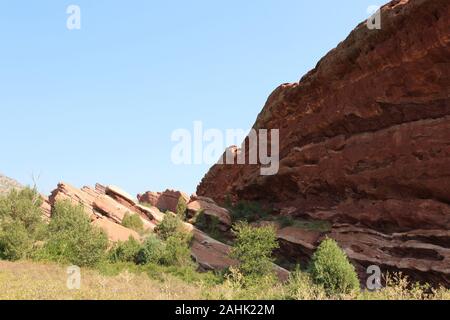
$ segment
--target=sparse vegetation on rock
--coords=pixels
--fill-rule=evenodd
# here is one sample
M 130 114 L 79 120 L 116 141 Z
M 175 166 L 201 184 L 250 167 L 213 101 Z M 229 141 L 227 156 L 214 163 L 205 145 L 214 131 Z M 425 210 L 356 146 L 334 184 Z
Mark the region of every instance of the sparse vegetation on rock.
M 260 203 L 256 202 L 248 201 L 239 201 L 235 206 L 231 205 L 229 208 L 233 222 L 237 222 L 241 221 L 246 222 L 253 222 L 257 221 L 262 220 L 268 216 L 268 212 L 263 207 Z
M 178 203 L 176 209 L 176 213 L 178 217 L 182 220 L 185 220 L 186 218 L 187 203 L 184 197 L 180 197 L 178 201 Z
M 144 230 L 144 225 L 142 220 L 139 215 L 136 214 L 126 213 L 123 218 L 122 223 L 123 226 L 131 229 L 141 234 Z

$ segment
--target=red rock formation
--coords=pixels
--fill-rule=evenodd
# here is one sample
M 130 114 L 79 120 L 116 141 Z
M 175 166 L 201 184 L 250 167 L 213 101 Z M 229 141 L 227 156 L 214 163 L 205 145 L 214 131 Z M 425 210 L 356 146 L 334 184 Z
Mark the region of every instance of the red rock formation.
M 60 183 L 57 188 L 52 192 L 48 202 L 52 208 L 57 201 L 69 201 L 75 205 L 81 205 L 90 217 L 93 224 L 103 229 L 107 234 L 111 241 L 126 241 L 130 236 L 140 240 L 140 235 L 136 232 L 121 225 L 122 219 L 126 213 L 137 213 L 141 215 L 145 227 L 152 230 L 155 225 L 151 218 L 142 215 L 139 211 L 135 212 L 124 206 L 119 202 L 108 196 L 88 187 L 83 187 L 82 189 L 78 189 L 65 183 Z
M 155 227 L 163 220 L 165 214 L 155 207 L 147 207 L 136 203 L 132 197 L 118 187 L 97 185 L 94 189 L 87 187 L 79 189 L 61 182 L 52 193 L 44 208 L 51 218 L 49 213 L 57 201 L 69 201 L 75 205 L 81 205 L 92 220 L 92 224 L 107 232 L 110 242 L 125 241 L 131 236 L 138 240 L 143 240 L 139 234 L 121 225 L 122 219 L 126 213 L 140 214 L 145 228 L 154 231 Z M 228 256 L 230 250 L 229 246 L 213 239 L 189 223 L 184 223 L 185 231 L 193 233 L 193 239 L 191 245 L 191 255 L 198 263 L 202 270 L 220 270 L 225 269 L 237 263 Z M 219 207 L 210 199 L 196 198 L 200 203 L 193 204 L 206 209 L 210 215 L 218 215 L 224 222 L 229 223 L 229 215 L 227 220 L 227 210 Z M 275 270 L 281 280 L 286 280 L 290 274 L 287 270 L 275 265 Z M 185 194 L 170 191 L 162 194 L 163 199 L 174 199 L 178 194 L 186 197 Z M 165 204 L 174 202 L 166 201 Z
M 45 221 L 49 221 L 51 217 L 51 210 L 52 210 L 48 197 L 42 196 L 41 195 L 42 201 L 41 210 Z
M 337 239 L 355 261 L 362 264 L 378 263 L 393 270 L 401 270 L 418 278 L 450 285 L 450 264 L 448 258 L 450 247 L 450 142 L 450 2 L 446 0 L 396 0 L 382 7 L 382 30 L 369 30 L 363 22 L 345 40 L 329 53 L 298 83 L 282 85 L 273 92 L 257 119 L 254 128 L 280 129 L 280 169 L 278 175 L 261 177 L 258 165 L 215 165 L 208 173 L 198 187 L 197 194 L 213 198 L 220 203 L 229 194 L 233 200 L 242 199 L 269 202 L 279 210 L 294 216 L 307 216 L 360 227 L 357 232 L 334 228 L 330 235 Z M 380 232 L 376 237 L 371 232 Z
M 163 192 L 153 192 L 149 191 L 143 194 L 139 194 L 137 197 L 140 203 L 144 203 L 151 204 L 159 209 L 164 212 L 167 211 L 175 212 L 180 198 L 183 198 L 188 204 L 189 200 L 189 196 L 181 191 L 167 190 Z
M 201 211 L 205 216 L 218 218 L 217 219 L 219 223 L 219 227 L 222 231 L 226 231 L 230 229 L 232 224 L 230 214 L 228 210 L 217 205 L 212 199 L 204 197 L 199 197 L 195 195 L 191 197 L 189 204 L 188 202 L 187 210 L 190 217 L 194 217 L 198 213 Z

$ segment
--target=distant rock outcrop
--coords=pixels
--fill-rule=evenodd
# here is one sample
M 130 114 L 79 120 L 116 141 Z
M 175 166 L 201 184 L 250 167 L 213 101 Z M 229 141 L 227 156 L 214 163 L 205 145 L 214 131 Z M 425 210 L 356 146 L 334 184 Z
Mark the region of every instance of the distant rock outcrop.
M 163 192 L 155 192 L 149 191 L 144 193 L 137 196 L 139 202 L 143 203 L 147 203 L 152 205 L 164 212 L 167 211 L 175 212 L 180 198 L 183 198 L 187 204 L 189 201 L 189 196 L 183 192 L 179 191 L 171 190 L 167 190 Z
M 363 22 L 346 39 L 330 52 L 307 74 L 297 83 L 282 85 L 273 92 L 256 121 L 254 129 L 280 129 L 280 169 L 278 175 L 261 177 L 259 165 L 214 165 L 198 187 L 197 194 L 212 198 L 221 204 L 227 195 L 233 200 L 253 200 L 273 204 L 276 213 L 289 212 L 289 216 L 327 220 L 333 224 L 332 230 L 325 234 L 336 239 L 363 273 L 368 265 L 376 264 L 388 271 L 401 271 L 419 279 L 450 286 L 450 61 L 450 2 L 446 0 L 395 0 L 382 7 L 381 12 L 382 30 L 369 30 Z M 313 237 L 291 230 L 280 233 L 286 254 L 289 258 L 309 256 L 324 234 Z
M 0 196 L 8 193 L 12 190 L 15 189 L 19 190 L 23 188 L 23 186 L 16 181 L 12 179 L 0 174 Z

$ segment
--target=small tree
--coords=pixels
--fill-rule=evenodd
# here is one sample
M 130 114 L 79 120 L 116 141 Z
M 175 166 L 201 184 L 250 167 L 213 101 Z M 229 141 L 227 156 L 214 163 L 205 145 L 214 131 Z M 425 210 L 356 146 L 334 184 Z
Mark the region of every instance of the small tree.
M 42 204 L 42 200 L 38 193 L 35 189 L 26 188 L 20 191 L 13 190 L 5 197 L 0 197 L 0 222 L 5 221 L 9 219 L 21 223 L 26 228 L 27 232 L 32 233 L 42 228 L 43 223 L 41 206 Z
M 176 209 L 176 213 L 178 217 L 182 220 L 184 220 L 186 219 L 187 203 L 184 197 L 180 197 L 178 201 L 178 203 Z
M 170 212 L 167 212 L 164 217 L 163 220 L 155 229 L 156 234 L 164 241 L 165 241 L 171 236 L 175 234 L 182 233 L 186 233 L 183 229 L 183 224 L 179 217 L 174 214 Z
M 164 243 L 164 247 L 161 253 L 159 263 L 170 266 L 178 266 L 187 265 L 191 262 L 189 245 L 192 238 L 192 235 L 184 229 L 183 223 L 178 216 L 170 212 L 167 212 L 162 222 L 156 227 L 155 231 L 158 236 Z
M 359 281 L 354 266 L 349 261 L 344 251 L 339 246 L 335 240 L 327 238 L 320 245 L 314 254 L 309 268 L 312 278 L 316 284 L 322 285 L 329 294 L 345 294 L 350 293 L 355 290 L 359 290 L 360 286 Z
M 13 261 L 19 260 L 26 257 L 31 250 L 33 244 L 33 240 L 28 233 L 24 225 L 17 221 L 3 222 L 0 231 L 0 258 Z
M 46 226 L 42 219 L 42 212 L 40 207 L 42 203 L 42 199 L 35 189 L 26 188 L 20 191 L 13 190 L 6 196 L 0 198 L 0 259 L 17 260 L 29 257 L 36 242 L 44 238 Z
M 82 206 L 73 206 L 68 200 L 54 204 L 53 217 L 49 225 L 49 238 L 37 257 L 63 262 L 72 263 L 79 266 L 93 266 L 99 262 L 105 255 L 108 245 L 108 239 L 105 233 L 101 230 L 91 225 L 90 219 Z
M 165 248 L 161 257 L 161 263 L 168 266 L 188 266 L 192 264 L 191 254 L 189 246 L 187 240 L 186 236 L 183 234 L 178 234 L 170 236 L 165 243 Z
M 257 228 L 249 226 L 247 223 L 242 222 L 234 225 L 233 232 L 236 237 L 236 241 L 231 251 L 231 257 L 239 261 L 238 269 L 245 277 L 256 278 L 274 273 L 272 265 L 273 260 L 272 253 L 278 246 L 275 229 L 273 227 L 269 226 Z
M 127 228 L 131 229 L 141 234 L 144 230 L 144 224 L 140 216 L 137 214 L 126 213 L 122 221 L 122 225 Z

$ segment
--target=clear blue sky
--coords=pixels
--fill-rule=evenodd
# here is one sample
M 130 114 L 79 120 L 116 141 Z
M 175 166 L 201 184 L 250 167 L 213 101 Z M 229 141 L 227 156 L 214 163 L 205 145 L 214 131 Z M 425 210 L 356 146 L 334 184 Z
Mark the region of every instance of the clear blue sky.
M 158 191 L 169 187 L 194 192 L 198 183 L 208 169 L 208 165 L 174 166 L 170 157 L 173 144 L 170 139 L 172 131 L 178 128 L 192 128 L 194 120 L 202 120 L 206 128 L 250 128 L 272 90 L 282 83 L 298 81 L 308 70 L 312 69 L 321 57 L 343 40 L 356 25 L 367 17 L 366 9 L 370 5 L 383 4 L 372 0 L 255 0 L 251 1 L 227 0 L 156 1 L 152 0 L 46 0 L 34 1 L 2 1 L 0 11 L 0 172 L 25 184 L 32 184 L 31 175 L 40 175 L 38 186 L 42 192 L 49 193 L 60 180 L 77 186 L 92 185 L 96 182 L 118 185 L 132 193 L 148 190 Z M 66 27 L 66 9 L 71 3 L 81 7 L 81 30 L 69 31 Z

